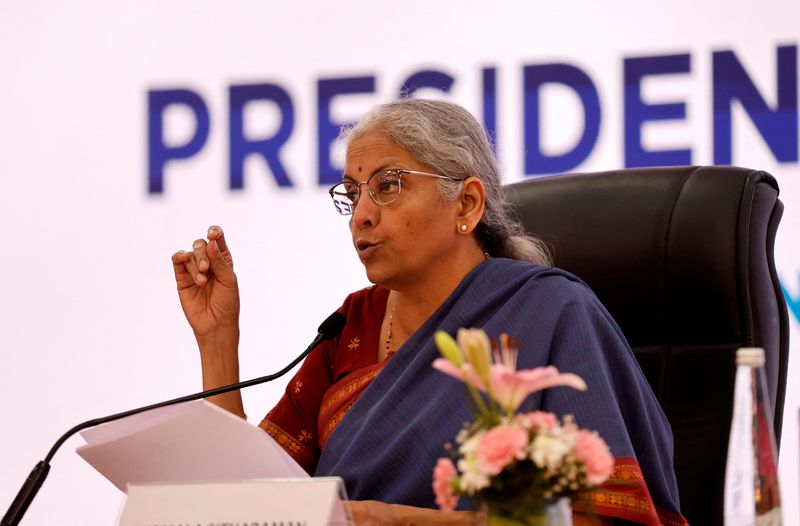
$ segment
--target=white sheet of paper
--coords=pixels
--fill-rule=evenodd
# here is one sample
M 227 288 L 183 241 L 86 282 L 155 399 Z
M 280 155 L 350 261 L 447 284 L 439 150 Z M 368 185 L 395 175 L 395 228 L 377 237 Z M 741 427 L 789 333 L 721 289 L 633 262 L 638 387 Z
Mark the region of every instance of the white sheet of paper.
M 211 481 L 236 481 L 245 479 L 309 477 L 307 473 L 263 430 L 204 400 L 200 400 L 151 411 L 99 426 L 81 433 L 87 444 L 78 448 L 76 452 L 124 493 L 128 484 Z

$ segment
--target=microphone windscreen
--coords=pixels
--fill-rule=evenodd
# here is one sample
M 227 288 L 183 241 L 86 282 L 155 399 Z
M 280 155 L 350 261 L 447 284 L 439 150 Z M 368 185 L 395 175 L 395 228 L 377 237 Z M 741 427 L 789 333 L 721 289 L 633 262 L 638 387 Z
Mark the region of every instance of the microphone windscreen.
M 323 337 L 323 341 L 336 337 L 343 329 L 346 323 L 346 318 L 342 313 L 335 311 L 327 318 L 321 324 L 318 329 L 318 333 Z

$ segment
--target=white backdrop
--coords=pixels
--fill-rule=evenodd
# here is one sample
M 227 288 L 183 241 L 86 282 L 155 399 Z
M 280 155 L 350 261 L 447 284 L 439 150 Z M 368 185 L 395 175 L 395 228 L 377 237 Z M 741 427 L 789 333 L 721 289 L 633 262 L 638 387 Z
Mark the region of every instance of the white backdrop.
M 275 371 L 307 345 L 320 321 L 340 304 L 346 293 L 368 284 L 349 242 L 345 218 L 338 217 L 317 177 L 318 80 L 373 76 L 373 92 L 335 97 L 330 115 L 335 122 L 353 119 L 373 104 L 396 97 L 406 77 L 421 70 L 439 70 L 454 78 L 449 97 L 483 117 L 483 68 L 496 70 L 498 152 L 509 183 L 525 176 L 523 67 L 557 63 L 574 65 L 593 81 L 601 112 L 599 133 L 589 156 L 573 169 L 587 171 L 624 167 L 624 71 L 627 58 L 689 55 L 689 66 L 682 73 L 649 76 L 640 84 L 646 104 L 685 102 L 685 117 L 642 125 L 642 143 L 649 150 L 690 149 L 692 164 L 713 164 L 713 52 L 732 50 L 769 107 L 778 105 L 776 59 L 780 46 L 795 48 L 793 67 L 781 66 L 795 97 L 786 122 L 797 124 L 797 60 L 799 5 L 795 0 L 750 2 L 680 0 L 663 5 L 625 0 L 558 3 L 410 0 L 397 5 L 359 0 L 334 3 L 163 1 L 116 2 L 81 0 L 62 2 L 6 0 L 0 4 L 0 224 L 2 231 L 0 326 L 0 514 L 4 512 L 29 471 L 62 432 L 80 421 L 200 389 L 199 361 L 191 333 L 179 310 L 169 257 L 215 224 L 224 225 L 242 287 L 241 371 L 244 379 Z M 257 83 L 278 84 L 291 96 L 295 125 L 279 156 L 295 186 L 281 189 L 261 157 L 247 158 L 243 190 L 228 189 L 229 87 Z M 82 441 L 74 437 L 56 455 L 51 474 L 23 524 L 107 525 L 114 521 L 122 496 L 72 452 Z M 778 159 L 741 103 L 732 103 L 732 163 L 768 170 L 778 178 L 786 209 L 776 248 L 779 273 L 796 310 L 800 299 L 800 254 L 795 241 L 800 225 L 799 144 L 789 145 L 794 157 Z M 211 119 L 208 139 L 196 155 L 165 165 L 163 194 L 148 194 L 148 91 L 187 88 L 202 97 Z M 571 150 L 583 131 L 585 115 L 575 91 L 551 84 L 542 90 L 542 150 L 552 156 Z M 790 363 L 781 465 L 787 524 L 798 524 L 798 359 Z M 254 102 L 245 107 L 245 135 L 252 140 L 273 136 L 282 115 L 272 102 Z M 174 106 L 164 112 L 164 141 L 169 147 L 184 144 L 195 132 L 195 117 L 186 107 Z M 252 422 L 257 422 L 278 398 L 284 383 L 249 389 L 243 397 Z M 795 309 L 792 338 L 799 342 Z M 781 137 L 793 137 L 790 124 Z

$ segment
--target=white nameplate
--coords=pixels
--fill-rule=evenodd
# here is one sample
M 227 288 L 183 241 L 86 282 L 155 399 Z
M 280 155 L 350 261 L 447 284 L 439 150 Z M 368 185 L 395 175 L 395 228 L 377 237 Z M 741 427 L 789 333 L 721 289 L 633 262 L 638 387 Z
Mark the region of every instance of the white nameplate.
M 342 480 L 336 477 L 323 477 L 300 479 L 270 479 L 236 482 L 132 485 L 128 487 L 127 497 L 118 522 L 118 526 L 224 526 L 235 525 L 258 526 L 346 526 L 349 522 L 349 513 L 344 503 L 346 499 Z

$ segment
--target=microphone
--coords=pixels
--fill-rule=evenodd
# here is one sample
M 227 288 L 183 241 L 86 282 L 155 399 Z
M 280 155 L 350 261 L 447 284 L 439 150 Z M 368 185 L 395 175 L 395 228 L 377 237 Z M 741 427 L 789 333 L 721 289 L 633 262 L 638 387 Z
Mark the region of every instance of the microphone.
M 150 410 L 225 393 L 274 380 L 284 375 L 301 361 L 314 349 L 324 341 L 332 339 L 340 334 L 346 323 L 346 319 L 344 315 L 336 311 L 323 321 L 318 330 L 318 334 L 307 348 L 289 364 L 278 372 L 273 374 L 188 395 L 84 422 L 72 428 L 59 438 L 50 450 L 44 460 L 38 462 L 26 480 L 0 523 L 0 526 L 17 526 L 41 487 L 50 469 L 50 462 L 58 449 L 70 437 L 81 430 L 120 419 Z

